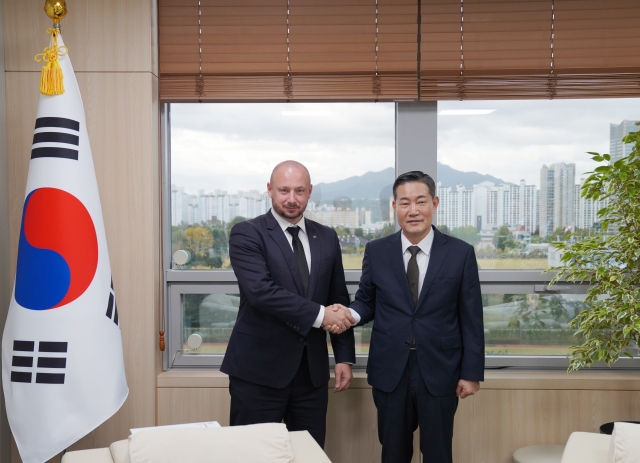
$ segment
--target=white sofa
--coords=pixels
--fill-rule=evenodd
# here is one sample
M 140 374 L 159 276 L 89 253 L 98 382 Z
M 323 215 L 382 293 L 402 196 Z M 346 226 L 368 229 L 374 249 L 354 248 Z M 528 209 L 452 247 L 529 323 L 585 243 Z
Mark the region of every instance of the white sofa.
M 307 431 L 287 432 L 283 424 L 266 424 L 231 428 L 155 430 L 141 432 L 130 436 L 128 440 L 113 442 L 109 448 L 105 448 L 67 452 L 62 459 L 62 463 L 134 463 L 138 462 L 159 463 L 171 462 L 178 463 L 182 461 L 191 463 L 228 462 L 327 463 L 331 463 L 327 456 Z
M 561 463 L 607 463 L 610 444 L 612 436 L 610 435 L 585 432 L 573 432 L 570 436 L 565 447 L 562 457 Z
M 640 424 L 621 422 L 616 422 L 612 435 L 608 435 L 583 432 L 575 432 L 570 435 L 563 453 L 561 463 L 640 463 Z

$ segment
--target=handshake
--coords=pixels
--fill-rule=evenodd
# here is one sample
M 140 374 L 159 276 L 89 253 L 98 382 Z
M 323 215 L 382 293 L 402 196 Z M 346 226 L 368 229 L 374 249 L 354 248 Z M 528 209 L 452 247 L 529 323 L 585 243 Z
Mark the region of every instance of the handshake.
M 335 304 L 325 307 L 324 317 L 321 326 L 325 330 L 335 334 L 341 333 L 345 331 L 355 324 L 355 319 L 348 308 L 340 304 Z

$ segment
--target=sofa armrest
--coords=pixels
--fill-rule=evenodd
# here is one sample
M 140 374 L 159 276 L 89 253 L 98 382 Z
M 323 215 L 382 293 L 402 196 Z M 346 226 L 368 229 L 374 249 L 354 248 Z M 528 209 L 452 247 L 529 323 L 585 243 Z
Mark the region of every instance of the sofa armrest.
M 583 432 L 573 432 L 570 436 L 567 442 L 562 458 L 561 463 L 607 463 L 611 436 L 602 434 Z
M 129 443 L 127 439 L 114 442 L 110 445 L 109 449 L 114 463 L 126 463 L 130 461 L 128 457 L 129 451 Z
M 332 463 L 322 449 L 313 438 L 308 431 L 290 431 L 289 436 L 294 456 L 293 463 Z
M 62 458 L 61 463 L 114 463 L 113 459 L 112 459 L 110 450 L 107 448 L 97 448 L 99 449 L 82 450 L 67 452 Z

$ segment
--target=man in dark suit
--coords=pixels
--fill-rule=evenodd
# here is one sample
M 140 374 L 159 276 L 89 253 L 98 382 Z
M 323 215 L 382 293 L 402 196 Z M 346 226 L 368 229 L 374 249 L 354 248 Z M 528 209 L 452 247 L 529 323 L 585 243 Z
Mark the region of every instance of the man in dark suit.
M 349 304 L 349 297 L 345 282 L 340 246 L 335 230 L 304 218 L 303 214 L 312 191 L 309 173 L 303 165 L 294 161 L 286 161 L 275 167 L 267 187 L 272 203 L 272 210 L 256 218 L 236 224 L 230 234 L 230 259 L 240 287 L 240 307 L 221 368 L 230 378 L 229 390 L 231 397 L 230 424 L 237 425 L 284 421 L 290 431 L 308 430 L 320 446 L 324 445 L 328 396 L 329 364 L 325 325 L 335 327 L 330 335 L 336 361 L 334 393 L 348 388 L 352 377 L 351 366 L 355 361 L 354 331 L 349 329 L 354 320 L 349 311 L 333 304 Z
M 418 171 L 412 171 L 399 176 L 393 186 L 393 205 L 401 231 L 387 237 L 367 243 L 359 289 L 351 306 L 357 323 L 362 325 L 374 319 L 367 370 L 369 384 L 373 385 L 373 396 L 378 412 L 378 427 L 383 463 L 409 463 L 413 453 L 413 433 L 420 425 L 420 447 L 426 463 L 451 463 L 454 416 L 459 398 L 464 398 L 477 392 L 484 373 L 484 346 L 483 311 L 477 264 L 473 247 L 463 241 L 440 233 L 431 223 L 439 202 L 432 177 Z

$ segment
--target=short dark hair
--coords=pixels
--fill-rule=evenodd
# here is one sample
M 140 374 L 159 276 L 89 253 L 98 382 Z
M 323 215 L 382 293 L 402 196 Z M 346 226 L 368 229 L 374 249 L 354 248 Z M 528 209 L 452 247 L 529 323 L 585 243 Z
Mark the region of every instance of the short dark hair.
M 432 199 L 436 198 L 436 186 L 434 181 L 432 177 L 426 174 L 421 171 L 411 171 L 400 175 L 397 177 L 393 185 L 393 196 L 396 201 L 396 191 L 399 186 L 406 183 L 415 182 L 420 182 L 425 184 L 428 188 Z

